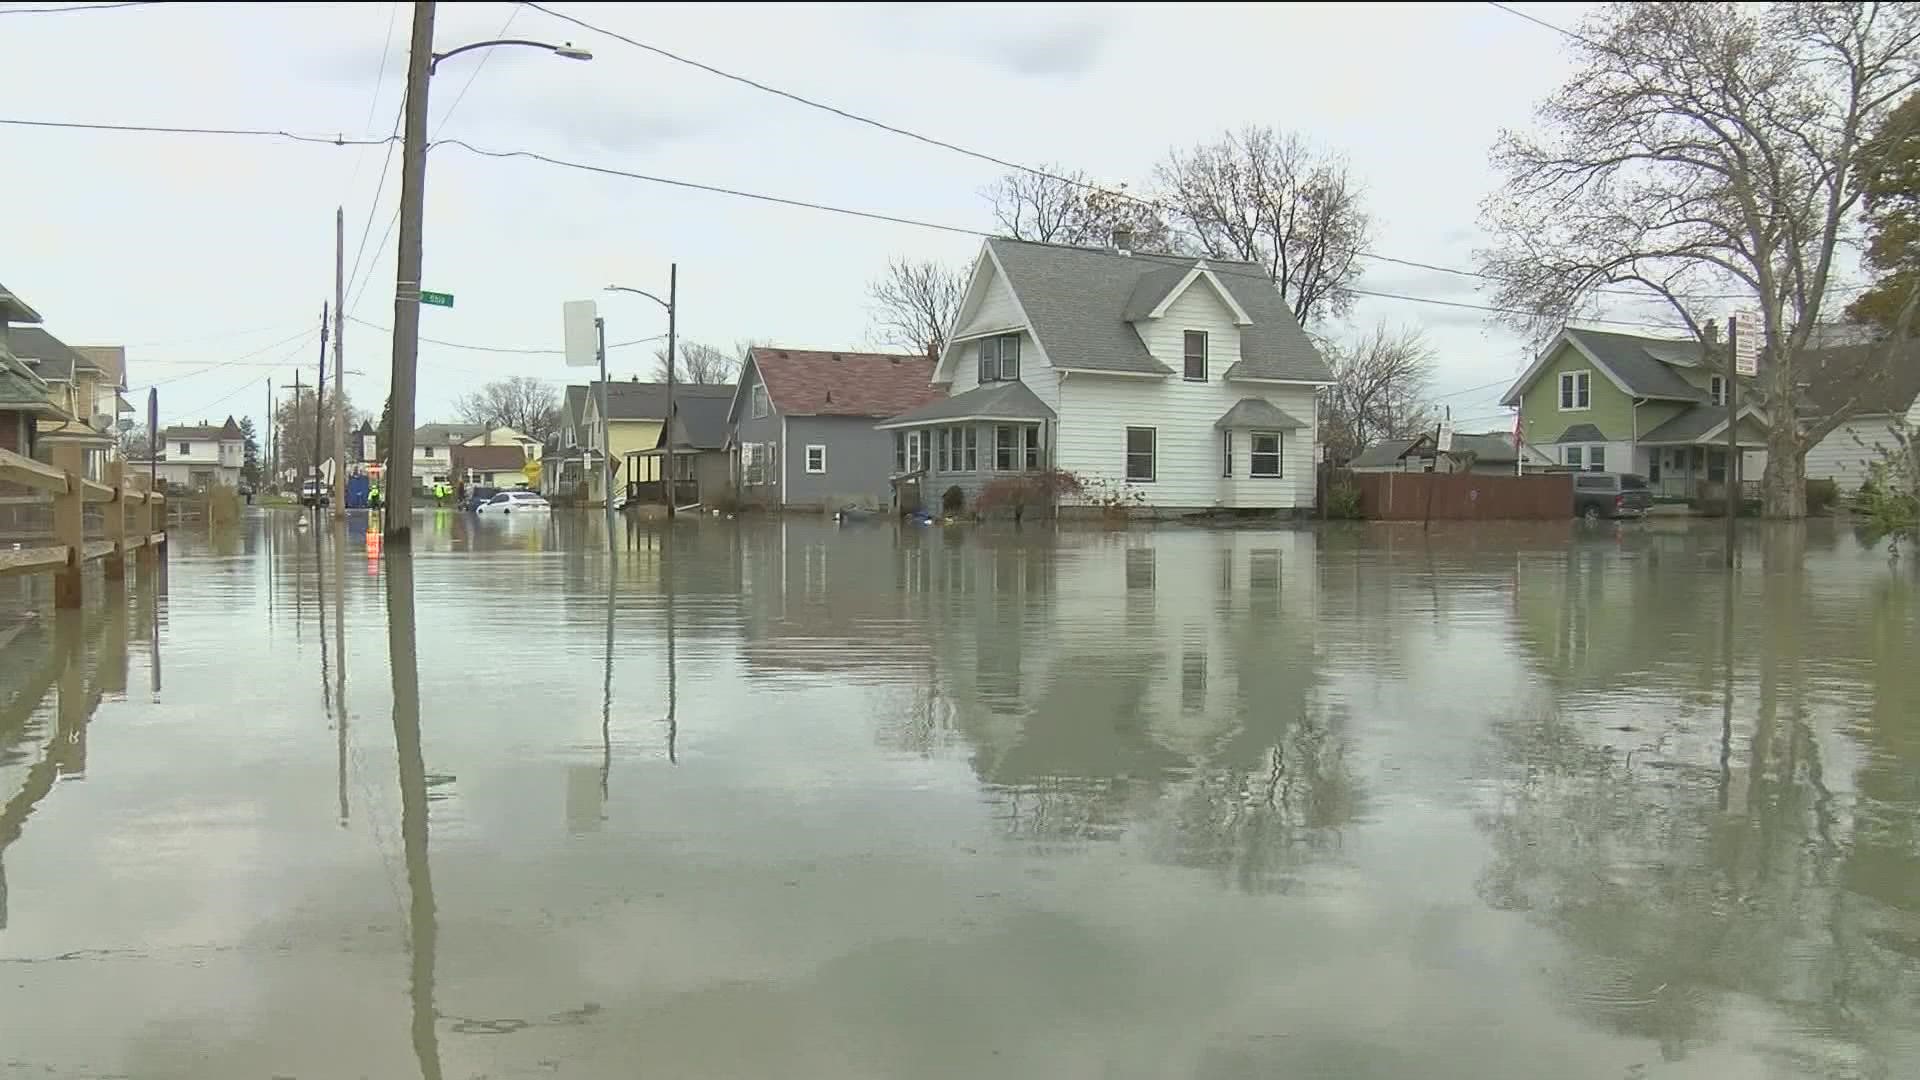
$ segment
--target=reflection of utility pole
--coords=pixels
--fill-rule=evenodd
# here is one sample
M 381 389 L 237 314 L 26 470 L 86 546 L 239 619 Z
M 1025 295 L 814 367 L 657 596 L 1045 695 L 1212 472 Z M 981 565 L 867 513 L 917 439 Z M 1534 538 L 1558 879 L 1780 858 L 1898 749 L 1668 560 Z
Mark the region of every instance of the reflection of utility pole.
M 603 759 L 600 779 L 601 813 L 605 814 L 605 805 L 608 797 L 611 762 L 610 713 L 613 664 L 615 602 L 615 567 L 610 559 L 607 568 L 607 590 L 602 729 Z
M 345 696 L 346 668 L 347 664 L 344 640 L 344 565 L 345 521 L 336 520 L 333 536 L 333 557 L 335 573 L 335 680 L 334 701 L 337 718 L 337 758 L 338 813 L 340 826 L 346 827 L 349 819 L 346 772 L 348 713 Z
M 667 714 L 669 763 L 677 764 L 677 669 L 675 649 L 675 626 L 673 569 L 677 565 L 670 554 L 675 529 L 670 525 L 661 532 L 663 537 L 661 578 L 666 590 L 666 603 L 665 607 L 668 685 L 668 709 Z
M 335 383 L 333 418 L 333 442 L 335 471 L 333 516 L 337 519 L 344 517 L 346 506 L 346 490 L 345 417 L 343 409 L 344 366 L 343 347 L 345 314 L 344 305 L 344 208 L 336 207 L 335 307 L 334 355 Z
M 410 547 L 403 543 L 385 548 L 386 594 L 392 698 L 402 816 L 402 836 L 409 891 L 411 1037 L 423 1080 L 442 1080 L 435 1025 L 434 988 L 437 941 L 437 917 L 428 852 L 428 799 L 421 732 L 413 576 Z

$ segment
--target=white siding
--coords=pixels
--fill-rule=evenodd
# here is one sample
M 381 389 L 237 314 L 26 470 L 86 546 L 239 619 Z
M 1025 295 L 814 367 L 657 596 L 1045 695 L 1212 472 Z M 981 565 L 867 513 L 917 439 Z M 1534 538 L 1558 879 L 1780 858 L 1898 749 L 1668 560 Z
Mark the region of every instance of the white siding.
M 1205 331 L 1208 336 L 1208 379 L 1219 379 L 1230 366 L 1240 360 L 1240 328 L 1234 324 L 1232 314 L 1209 284 L 1197 278 L 1186 291 L 1172 303 L 1161 319 L 1139 321 L 1135 327 L 1151 354 L 1174 371 L 1176 379 L 1184 372 L 1184 335 L 1187 330 Z
M 1020 380 L 1044 402 L 1058 413 L 1060 406 L 1059 380 L 1044 351 L 1030 333 L 1022 331 L 1020 335 Z M 978 366 L 979 344 L 976 340 L 954 345 L 950 359 L 954 362 L 954 377 L 948 391 L 950 397 L 978 387 Z
M 1013 328 L 1024 324 L 1014 294 L 1003 277 L 994 270 L 990 261 L 981 263 L 981 271 L 987 278 L 981 299 L 973 311 L 960 321 L 956 335 Z
M 1880 416 L 1853 420 L 1840 425 L 1807 452 L 1804 473 L 1808 479 L 1833 479 L 1842 490 L 1856 489 L 1866 480 L 1869 464 L 1883 459 L 1883 451 L 1892 451 L 1897 445 L 1891 424 L 1899 422 L 1891 417 Z
M 1074 373 L 1061 385 L 1062 405 L 1056 437 L 1056 464 L 1061 468 L 1114 485 L 1124 485 L 1126 429 L 1132 425 L 1156 428 L 1156 480 L 1126 487 L 1142 494 L 1150 506 L 1168 508 L 1238 507 L 1243 508 L 1311 508 L 1315 490 L 1314 461 L 1316 400 L 1313 388 L 1222 382 L 1186 382 L 1176 376 L 1159 380 Z M 1213 424 L 1239 400 L 1249 397 L 1263 398 L 1310 426 L 1282 433 L 1282 478 L 1249 478 L 1251 440 L 1245 431 L 1235 433 L 1233 478 L 1222 478 L 1221 432 Z

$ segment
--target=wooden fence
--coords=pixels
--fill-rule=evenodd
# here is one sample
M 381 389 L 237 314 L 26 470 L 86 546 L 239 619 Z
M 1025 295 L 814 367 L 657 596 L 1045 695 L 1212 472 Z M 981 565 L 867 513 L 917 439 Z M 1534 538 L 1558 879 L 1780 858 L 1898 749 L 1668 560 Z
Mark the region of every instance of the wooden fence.
M 1375 520 L 1420 521 L 1429 520 L 1538 520 L 1571 518 L 1573 505 L 1571 473 L 1510 476 L 1464 473 L 1385 473 L 1352 473 L 1351 480 L 1360 491 L 1362 517 Z
M 108 580 L 123 578 L 127 553 L 134 553 L 143 567 L 148 565 L 165 542 L 166 507 L 164 490 L 148 490 L 145 476 L 126 477 L 123 461 L 110 462 L 107 483 L 84 478 L 84 451 L 75 444 L 55 444 L 52 466 L 0 449 L 0 482 L 40 493 L 51 506 L 51 527 L 46 536 L 27 537 L 0 548 L 0 574 L 54 573 L 56 608 L 79 608 L 82 601 L 82 569 L 87 562 L 100 558 Z M 87 525 L 88 509 L 99 509 L 99 537 L 89 538 Z

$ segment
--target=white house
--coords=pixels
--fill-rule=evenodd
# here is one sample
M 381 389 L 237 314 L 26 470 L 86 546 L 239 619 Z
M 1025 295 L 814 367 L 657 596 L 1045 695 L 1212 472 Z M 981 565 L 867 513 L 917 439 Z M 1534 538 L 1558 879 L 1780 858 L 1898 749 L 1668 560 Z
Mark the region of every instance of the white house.
M 1870 466 L 1898 450 L 1897 432 L 1904 430 L 1910 438 L 1920 437 L 1920 346 L 1910 345 L 1889 364 L 1882 343 L 1820 350 L 1818 366 L 1808 381 L 1807 391 L 1817 413 L 1830 415 L 1845 408 L 1849 417 L 1808 450 L 1804 461 L 1807 479 L 1832 479 L 1843 492 L 1855 491 L 1866 480 Z
M 415 432 L 412 471 L 415 488 L 423 490 L 440 483 L 452 483 L 454 479 L 452 460 L 453 449 L 463 446 L 511 445 L 520 447 L 526 459 L 539 459 L 543 447 L 538 441 L 510 427 L 497 427 L 490 429 L 481 424 L 458 424 L 431 423 L 419 426 Z
M 921 475 L 923 499 L 936 503 L 948 487 L 959 487 L 969 500 L 997 476 L 1052 466 L 1156 512 L 1209 509 L 1307 510 L 1315 503 L 1316 392 L 1333 381 L 1329 369 L 1274 286 L 1257 266 L 1246 263 L 994 239 L 985 242 L 932 382 L 947 387 L 948 396 L 878 424 L 895 433 L 895 473 Z
M 201 489 L 217 486 L 239 487 L 244 460 L 244 436 L 234 418 L 230 415 L 223 425 L 215 426 L 203 421 L 197 425 L 179 425 L 163 428 L 159 447 L 160 458 L 154 464 L 154 473 L 170 485 Z M 145 467 L 145 462 L 129 462 L 137 472 Z

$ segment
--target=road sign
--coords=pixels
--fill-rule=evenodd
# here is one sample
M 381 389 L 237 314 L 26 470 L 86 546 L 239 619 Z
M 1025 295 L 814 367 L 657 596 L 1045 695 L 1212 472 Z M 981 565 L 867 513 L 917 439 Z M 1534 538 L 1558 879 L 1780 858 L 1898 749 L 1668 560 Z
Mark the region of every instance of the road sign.
M 597 305 L 591 300 L 563 302 L 563 326 L 565 363 L 569 366 L 596 366 L 599 362 L 599 334 L 597 324 Z
M 420 295 L 420 303 L 448 308 L 454 307 L 454 298 L 452 294 L 421 290 Z
M 1733 345 L 1736 375 L 1743 377 L 1754 377 L 1757 373 L 1764 328 L 1762 317 L 1757 311 L 1736 311 L 1729 321 L 1734 326 Z

